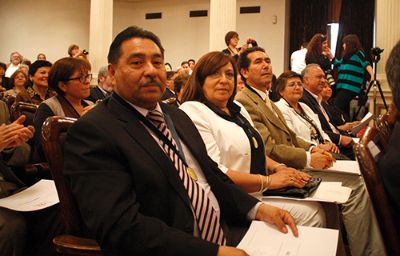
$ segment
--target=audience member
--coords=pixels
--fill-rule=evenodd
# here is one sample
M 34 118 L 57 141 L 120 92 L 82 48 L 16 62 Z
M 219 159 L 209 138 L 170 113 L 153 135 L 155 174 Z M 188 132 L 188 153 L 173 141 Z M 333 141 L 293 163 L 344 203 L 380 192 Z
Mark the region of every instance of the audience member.
M 163 65 L 165 65 L 166 72 L 168 72 L 173 71 L 172 67 L 170 63 L 167 62 Z
M 4 208 L 0 208 L 0 251 L 1 255 L 28 255 L 32 256 L 49 255 L 57 255 L 51 240 L 57 235 L 61 234 L 63 230 L 60 217 L 60 211 L 58 205 L 51 207 L 37 211 L 21 213 Z M 11 150 L 13 155 L 17 154 L 19 159 L 24 158 L 26 164 L 29 158 L 29 150 L 22 154 L 18 149 L 23 148 L 28 144 L 24 143 L 33 136 L 33 126 L 24 127 L 25 116 L 20 116 L 17 120 L 10 124 L 5 125 L 3 120 L 0 120 L 4 123 L 0 126 L 0 189 L 0 198 L 6 197 L 18 192 L 26 186 L 14 173 L 10 166 L 11 160 L 4 161 Z M 1 101 L 0 108 L 8 109 L 4 102 Z
M 248 113 L 240 104 L 234 101 L 237 72 L 236 63 L 233 59 L 221 52 L 212 52 L 203 56 L 199 61 L 183 93 L 182 99 L 183 103 L 180 107 L 192 120 L 199 132 L 205 144 L 209 156 L 217 163 L 220 169 L 240 187 L 245 191 L 260 196 L 267 190 L 273 190 L 291 186 L 301 188 L 311 179 L 309 175 L 266 158 L 262 139 L 257 130 L 253 127 L 251 119 Z M 317 226 L 321 227 L 325 225 L 325 214 L 319 203 L 311 202 L 306 203 L 288 199 L 268 199 L 268 203 L 285 209 L 294 217 L 297 224 L 305 226 Z
M 227 46 L 227 48 L 222 51 L 224 53 L 228 55 L 233 57 L 236 62 L 238 61 L 239 55 L 239 54 L 245 50 L 249 47 L 253 47 L 257 46 L 257 43 L 253 38 L 249 37 L 246 39 L 246 43 L 242 45 L 243 46 L 238 48 L 239 38 L 239 36 L 237 32 L 233 31 L 229 31 L 225 36 L 225 42 Z
M 238 72 L 237 76 L 236 91 L 238 92 L 242 90 L 243 90 L 243 89 L 245 86 L 245 84 L 239 72 Z
M 21 63 L 22 64 L 24 64 L 29 67 L 32 63 L 29 59 L 25 58 L 24 57 Z
M 183 61 L 181 64 L 181 70 L 187 72 L 188 74 L 189 75 L 190 75 L 192 71 L 190 67 L 189 66 L 189 62 L 187 61 Z
M 174 78 L 175 72 L 173 71 L 167 71 L 166 82 L 166 87 L 161 99 L 164 103 L 176 105 L 174 106 L 179 107 L 180 103 L 175 92 Z
M 9 81 L 8 77 L 5 77 L 5 72 L 7 68 L 6 64 L 1 62 L 0 63 L 0 91 L 2 91 L 10 89 L 9 82 Z
M 9 81 L 10 87 L 13 89 L 8 90 L 4 93 L 4 97 L 6 98 L 10 96 L 16 98 L 18 94 L 24 95 L 25 97 L 29 96 L 26 88 L 28 83 L 28 78 L 24 71 L 18 70 L 10 77 Z
M 323 131 L 328 134 L 332 142 L 339 146 L 341 153 L 342 153 L 351 159 L 354 159 L 354 153 L 352 149 L 353 140 L 352 137 L 348 136 L 348 133 L 339 129 L 330 122 L 330 118 L 328 114 L 325 110 L 322 105 L 322 98 L 320 94 L 324 88 L 326 80 L 325 75 L 323 71 L 318 64 L 309 64 L 303 71 L 304 91 L 303 95 L 300 100 L 311 108 L 315 114 L 317 114 L 321 123 Z
M 48 91 L 48 76 L 50 69 L 52 65 L 50 62 L 46 61 L 38 60 L 31 64 L 29 68 L 29 76 L 32 86 L 27 89 L 28 94 L 18 94 L 16 99 L 17 103 L 19 101 L 31 103 L 36 104 L 40 104 L 43 100 L 47 99 L 52 96 L 52 92 Z
M 29 74 L 29 66 L 26 64 L 20 64 L 19 68 L 18 69 L 18 70 L 23 71 L 26 75 L 27 77 Z
M 189 59 L 188 61 L 189 67 L 192 71 L 193 70 L 196 63 L 194 59 Z
M 350 114 L 350 101 L 358 95 L 359 95 L 364 84 L 366 70 L 370 77 L 370 82 L 374 80 L 374 76 L 372 68 L 368 61 L 366 59 L 360 42 L 357 35 L 353 34 L 349 34 L 344 37 L 342 41 L 343 50 L 341 59 L 334 59 L 333 64 L 338 70 L 338 76 L 336 84 L 334 105 L 348 115 Z
M 87 58 L 88 52 L 85 50 L 80 51 L 79 46 L 75 44 L 71 44 L 68 49 L 68 53 L 69 57 L 78 58 L 82 58 L 86 60 L 87 60 Z
M 17 52 L 12 52 L 10 56 L 10 63 L 5 73 L 5 77 L 11 77 L 11 76 L 19 67 L 19 66 L 22 62 L 23 58 L 21 54 Z
M 46 55 L 43 53 L 39 53 L 37 56 L 37 60 L 47 60 Z
M 258 47 L 254 47 L 243 52 L 242 57 L 239 61 L 239 66 L 242 77 L 246 84 L 245 88 L 236 95 L 236 99 L 244 106 L 249 113 L 257 129 L 260 133 L 263 139 L 265 148 L 265 154 L 277 162 L 281 162 L 293 168 L 300 169 L 309 166 L 316 168 L 327 168 L 331 166 L 334 160 L 330 154 L 310 143 L 305 141 L 297 136 L 286 124 L 282 115 L 278 108 L 269 99 L 267 94 L 272 82 L 272 67 L 270 59 L 262 48 Z
M 253 122 L 263 138 L 266 150 L 266 154 L 276 161 L 285 163 L 289 166 L 303 168 L 309 164 L 306 155 L 310 144 L 297 137 L 287 126 L 281 113 L 274 103 L 270 102 L 266 94 L 271 83 L 272 75 L 271 61 L 262 48 L 256 47 L 247 50 L 242 53 L 239 60 L 239 65 L 240 71 L 246 83 L 246 87 L 242 91 L 237 94 L 236 98 L 246 109 L 249 113 Z M 313 171 L 312 174 L 315 177 L 320 177 L 323 181 L 342 182 L 342 185 L 351 188 L 352 192 L 347 202 L 341 204 L 341 211 L 343 215 L 343 221 L 346 228 L 350 249 L 352 255 L 384 255 L 385 250 L 382 241 L 379 228 L 362 177 L 355 175 Z M 311 154 L 311 166 L 316 166 L 328 167 L 333 159 L 330 155 L 317 147 L 314 147 L 310 152 L 317 151 Z M 318 158 L 314 154 L 321 154 Z M 303 144 L 303 148 L 298 146 Z
M 66 57 L 55 62 L 49 73 L 48 80 L 49 86 L 58 94 L 42 102 L 39 106 L 35 114 L 34 119 L 35 134 L 34 139 L 34 149 L 33 162 L 40 162 L 45 160 L 45 158 L 41 143 L 41 129 L 44 122 L 49 116 L 57 116 L 79 118 L 94 106 L 93 102 L 85 100 L 90 94 L 90 82 L 92 78 L 92 74 L 89 73 L 91 68 L 87 61 L 77 58 Z
M 181 92 L 189 79 L 190 75 L 186 72 L 182 70 L 180 70 L 175 74 L 174 79 L 174 91 L 179 101 L 181 100 Z
M 238 188 L 217 168 L 217 164 L 210 160 L 198 131 L 188 117 L 181 110 L 158 102 L 164 90 L 166 74 L 163 62 L 164 51 L 157 36 L 150 32 L 136 27 L 130 27 L 117 35 L 111 45 L 108 57 L 110 74 L 116 81 L 114 93 L 86 115 L 78 120 L 68 131 L 65 147 L 65 173 L 70 181 L 72 190 L 89 235 L 97 239 L 105 255 L 247 255 L 244 251 L 237 248 L 225 246 L 225 241 L 230 244 L 230 235 L 226 225 L 243 225 L 249 219 L 257 219 L 267 221 L 278 226 L 279 230 L 287 233 L 286 222 L 297 236 L 297 230 L 292 217 L 286 211 L 261 203 Z M 201 217 L 205 211 L 209 212 L 205 218 Z M 207 224 L 212 224 L 209 229 L 205 228 Z M 197 201 L 198 194 L 203 198 Z
M 322 98 L 322 105 L 325 110 L 330 118 L 330 120 L 334 126 L 335 125 L 339 129 L 343 131 L 350 132 L 353 127 L 360 123 L 360 121 L 356 121 L 350 122 L 350 119 L 348 115 L 336 107 L 331 101 L 332 93 L 331 85 L 326 81 L 323 89 L 320 94 Z
M 95 103 L 99 100 L 102 100 L 111 94 L 113 89 L 113 82 L 110 77 L 108 71 L 108 66 L 104 66 L 99 69 L 98 76 L 98 85 L 95 87 L 90 89 L 90 95 L 87 99 Z
M 277 80 L 276 87 L 277 94 L 281 99 L 275 104 L 280 110 L 289 128 L 296 133 L 297 136 L 305 140 L 315 144 L 330 152 L 339 153 L 338 147 L 333 143 L 331 141 L 328 135 L 323 131 L 317 114 L 316 114 L 305 104 L 299 101 L 303 95 L 303 84 L 301 75 L 293 71 L 286 71 L 279 76 Z
M 382 178 L 383 183 L 389 198 L 394 214 L 394 219 L 397 221 L 396 226 L 399 233 L 400 233 L 400 179 L 399 179 L 400 161 L 400 119 L 398 113 L 397 118 L 394 128 L 390 137 L 389 146 L 385 153 L 379 160 L 378 165 L 379 173 Z M 398 112 L 400 109 L 400 83 L 399 85 L 400 77 L 400 42 L 399 40 L 392 50 L 388 58 L 386 65 L 386 75 L 389 86 L 392 92 L 394 105 Z
M 306 65 L 305 58 L 307 52 L 307 48 L 308 42 L 303 42 L 303 44 L 301 45 L 299 50 L 294 51 L 291 55 L 291 70 L 299 74 L 301 74 L 302 70 L 304 69 Z

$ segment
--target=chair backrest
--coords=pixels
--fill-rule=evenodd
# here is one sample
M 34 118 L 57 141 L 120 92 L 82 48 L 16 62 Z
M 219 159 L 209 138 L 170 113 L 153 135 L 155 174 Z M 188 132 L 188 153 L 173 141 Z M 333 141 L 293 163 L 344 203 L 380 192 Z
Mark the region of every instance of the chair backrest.
M 360 170 L 362 174 L 374 208 L 386 249 L 387 255 L 400 255 L 400 238 L 397 230 L 396 229 L 395 221 L 391 206 L 377 168 L 376 162 L 380 157 L 384 149 L 382 142 L 384 140 L 379 130 L 375 127 L 368 127 L 359 144 L 354 144 L 354 151 L 357 159 L 360 166 Z
M 388 118 L 389 120 L 389 113 L 387 113 L 380 115 L 377 119 L 376 126 L 380 131 L 382 138 L 386 144 L 385 146 L 388 146 L 390 135 L 392 130 L 389 123 Z
M 65 225 L 66 233 L 74 235 L 81 235 L 81 231 L 82 221 L 75 201 L 71 192 L 68 180 L 64 178 L 63 171 L 64 158 L 63 153 L 63 146 L 66 132 L 70 126 L 72 126 L 77 119 L 65 117 L 54 116 L 46 119 L 42 127 L 42 132 L 41 130 L 43 148 L 50 167 L 50 171 L 55 182 L 60 202 L 63 221 Z
M 33 119 L 36 112 L 38 108 L 38 105 L 30 103 L 22 102 L 16 102 L 11 106 L 10 111 L 10 118 L 11 122 L 15 121 L 19 116 L 24 115 L 26 116 L 26 120 L 24 124 L 29 125 L 33 125 Z

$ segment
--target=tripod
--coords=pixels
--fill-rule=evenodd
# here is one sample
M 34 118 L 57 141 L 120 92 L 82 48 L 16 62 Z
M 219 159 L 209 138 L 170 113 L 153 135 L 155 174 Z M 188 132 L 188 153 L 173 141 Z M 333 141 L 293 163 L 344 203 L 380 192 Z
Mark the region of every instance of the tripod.
M 368 96 L 369 91 L 370 92 L 371 88 L 373 88 L 373 113 L 376 118 L 376 111 L 377 111 L 376 107 L 377 93 L 377 89 L 375 88 L 378 88 L 380 95 L 381 98 L 384 104 L 386 111 L 388 110 L 387 104 L 381 87 L 380 82 L 376 79 L 377 69 L 377 65 L 380 59 L 380 54 L 384 51 L 378 47 L 371 49 L 372 61 L 373 62 L 374 78 L 371 83 L 370 82 L 366 91 L 365 98 L 366 99 L 360 99 L 360 105 L 355 115 L 355 117 L 357 117 L 360 111 L 362 106 L 366 103 Z

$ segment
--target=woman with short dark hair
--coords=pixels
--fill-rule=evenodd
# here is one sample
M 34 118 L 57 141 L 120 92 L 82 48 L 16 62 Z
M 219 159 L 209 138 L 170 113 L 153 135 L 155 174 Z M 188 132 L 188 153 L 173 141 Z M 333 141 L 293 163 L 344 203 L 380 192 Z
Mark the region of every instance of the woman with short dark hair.
M 35 135 L 34 137 L 35 147 L 34 162 L 44 160 L 44 156 L 42 151 L 40 135 L 43 123 L 49 116 L 58 116 L 78 118 L 84 114 L 94 106 L 92 101 L 85 100 L 90 94 L 90 82 L 92 79 L 91 68 L 89 63 L 83 59 L 68 57 L 56 61 L 50 71 L 48 80 L 49 86 L 58 94 L 42 102 L 39 106 L 34 118 Z
M 257 43 L 253 38 L 249 37 L 246 39 L 246 43 L 241 47 L 238 48 L 239 36 L 237 32 L 233 31 L 229 31 L 225 36 L 225 42 L 227 46 L 227 48 L 222 51 L 224 53 L 228 55 L 233 57 L 237 63 L 240 53 L 247 49 L 250 45 L 253 47 L 257 46 Z

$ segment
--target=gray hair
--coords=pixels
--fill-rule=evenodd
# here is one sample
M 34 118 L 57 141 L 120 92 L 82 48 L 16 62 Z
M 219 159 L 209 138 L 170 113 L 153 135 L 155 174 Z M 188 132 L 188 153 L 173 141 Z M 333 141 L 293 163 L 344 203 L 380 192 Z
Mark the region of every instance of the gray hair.
M 103 66 L 99 69 L 98 73 L 98 77 L 102 76 L 103 77 L 107 77 L 109 75 L 108 70 L 108 66 Z
M 315 68 L 321 68 L 318 64 L 312 63 L 314 64 L 309 64 L 302 70 L 301 75 L 303 78 L 307 76 L 309 76 L 310 70 L 310 69 Z
M 387 61 L 385 70 L 389 86 L 391 89 L 394 103 L 395 103 L 397 109 L 400 110 L 400 40 L 394 47 L 391 52 Z

